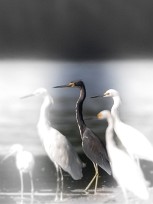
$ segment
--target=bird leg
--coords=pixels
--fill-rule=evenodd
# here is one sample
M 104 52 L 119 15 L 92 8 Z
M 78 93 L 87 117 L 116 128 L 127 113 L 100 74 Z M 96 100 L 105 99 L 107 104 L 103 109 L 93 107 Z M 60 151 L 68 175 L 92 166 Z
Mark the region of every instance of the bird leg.
M 61 190 L 60 195 L 60 201 L 64 200 L 63 199 L 63 180 L 64 182 L 62 170 L 63 169 L 59 168 L 60 169 L 61 181 L 61 187 L 60 192 Z
M 34 197 L 32 195 L 30 202 L 30 204 L 34 204 Z
M 128 202 L 128 198 L 126 190 L 122 185 L 121 188 L 124 196 L 125 202 L 125 204 L 126 204 L 130 203 Z
M 33 198 L 34 188 L 33 179 L 32 172 L 29 172 L 31 185 L 31 195 Z
M 20 175 L 21 187 L 21 200 L 23 200 L 23 173 L 24 172 L 20 171 Z
M 55 164 L 57 175 L 57 183 L 56 192 L 55 201 L 59 200 L 58 199 L 59 187 L 60 178 L 59 177 L 59 169 L 58 165 Z
M 95 186 L 94 194 L 96 194 L 98 182 L 99 172 L 98 173 L 98 168 L 97 164 L 94 164 L 96 177 Z
M 95 179 L 97 180 L 98 176 L 98 172 L 97 163 L 96 165 L 93 161 L 93 163 L 95 170 L 95 174 L 85 189 L 86 192 L 90 187 Z M 97 183 L 96 185 L 95 183 L 95 189 L 96 187 Z

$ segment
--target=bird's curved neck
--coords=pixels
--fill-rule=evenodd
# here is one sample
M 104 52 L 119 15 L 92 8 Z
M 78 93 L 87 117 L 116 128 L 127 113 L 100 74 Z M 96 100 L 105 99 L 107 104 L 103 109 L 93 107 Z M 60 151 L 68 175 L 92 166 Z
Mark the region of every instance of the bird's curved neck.
M 106 130 L 106 143 L 107 149 L 110 149 L 108 148 L 114 144 L 113 139 L 113 135 L 114 137 L 113 133 L 113 129 L 114 127 L 113 123 L 113 119 L 114 118 L 111 117 L 107 118 L 108 126 Z
M 41 107 L 40 111 L 40 115 L 38 123 L 38 127 L 40 125 L 50 126 L 50 120 L 49 118 L 50 108 L 52 104 L 52 100 L 50 96 L 51 95 L 46 95 L 44 98 L 44 100 Z
M 118 109 L 120 105 L 121 101 L 119 96 L 117 96 L 113 97 L 113 99 L 114 103 L 111 110 L 111 113 L 113 117 L 114 121 L 117 120 L 119 120 L 119 116 Z
M 107 118 L 108 126 L 106 130 L 107 135 L 111 135 L 109 136 L 112 137 L 113 137 L 113 118 L 111 117 L 109 117 Z M 108 134 L 108 133 L 109 133 L 110 134 Z
M 83 136 L 83 132 L 84 132 L 86 126 L 83 118 L 83 112 L 82 114 L 83 110 L 83 103 L 86 97 L 86 92 L 85 87 L 83 84 L 80 88 L 80 95 L 78 100 L 76 104 L 76 118 L 78 126 L 80 131 L 81 137 Z

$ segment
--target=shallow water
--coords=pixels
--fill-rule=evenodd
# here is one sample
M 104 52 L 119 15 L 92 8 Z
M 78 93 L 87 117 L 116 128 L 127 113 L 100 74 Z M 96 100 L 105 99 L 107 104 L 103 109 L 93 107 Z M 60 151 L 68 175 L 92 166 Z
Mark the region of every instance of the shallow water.
M 153 139 L 152 135 L 153 131 L 152 120 L 153 122 L 153 96 L 152 92 L 153 82 L 152 78 L 153 74 L 153 60 L 139 61 L 114 61 L 78 63 L 74 63 L 43 61 L 4 61 L 0 62 L 0 121 L 0 157 L 7 153 L 10 146 L 15 143 L 21 143 L 24 147 L 35 155 L 36 165 L 34 171 L 35 194 L 33 204 L 42 203 L 50 203 L 54 202 L 55 191 L 56 187 L 56 172 L 54 166 L 46 156 L 38 136 L 36 126 L 38 120 L 40 107 L 42 102 L 42 98 L 33 98 L 25 100 L 20 100 L 19 97 L 31 92 L 37 88 L 42 87 L 47 88 L 53 97 L 55 102 L 50 116 L 52 125 L 66 135 L 78 152 L 81 158 L 87 165 L 83 172 L 84 176 L 81 181 L 73 181 L 68 174 L 64 173 L 64 202 L 70 203 L 73 202 L 85 202 L 122 203 L 123 199 L 119 200 L 119 195 L 122 195 L 119 188 L 115 189 L 116 183 L 112 177 L 108 176 L 104 171 L 100 170 L 99 189 L 100 193 L 97 197 L 92 194 L 86 195 L 82 192 L 88 183 L 94 173 L 92 164 L 83 153 L 81 147 L 81 140 L 75 118 L 75 104 L 79 94 L 79 89 L 52 89 L 53 86 L 65 84 L 73 80 L 81 79 L 85 82 L 87 91 L 87 97 L 84 103 L 84 115 L 87 125 L 103 140 L 105 135 L 106 121 L 89 120 L 88 118 L 95 117 L 98 112 L 104 109 L 110 109 L 112 104 L 111 99 L 91 99 L 90 96 L 102 94 L 109 88 L 115 88 L 121 93 L 122 99 L 122 105 L 120 109 L 120 113 L 123 120 L 137 128 L 145 134 L 153 144 Z M 21 203 L 20 194 L 20 182 L 14 159 L 10 158 L 0 165 L 0 203 Z M 153 187 L 153 164 L 142 160 L 141 165 L 147 180 Z M 28 175 L 25 175 L 25 193 L 30 192 Z M 32 202 L 29 194 L 24 197 L 24 204 Z M 140 203 L 142 202 L 132 200 L 131 203 Z
M 33 197 L 29 194 L 28 193 L 24 194 L 24 197 L 22 201 L 19 193 L 0 194 L 0 203 L 7 204 L 39 204 L 58 203 L 67 203 L 65 204 L 77 203 L 79 202 L 83 204 L 88 202 L 89 203 L 95 203 L 99 204 L 100 203 L 117 204 L 121 204 L 126 203 L 126 201 L 120 189 L 119 188 L 115 189 L 107 189 L 103 188 L 103 189 L 98 190 L 96 195 L 95 196 L 91 190 L 89 194 L 84 194 L 79 192 L 81 191 L 76 192 L 72 192 L 68 194 L 63 194 L 63 198 L 64 197 L 62 201 L 54 201 L 55 194 L 51 193 L 35 193 Z M 131 194 L 128 195 L 128 203 L 133 204 L 151 204 L 153 199 L 153 189 L 150 189 L 150 198 L 147 200 L 141 200 L 135 197 Z

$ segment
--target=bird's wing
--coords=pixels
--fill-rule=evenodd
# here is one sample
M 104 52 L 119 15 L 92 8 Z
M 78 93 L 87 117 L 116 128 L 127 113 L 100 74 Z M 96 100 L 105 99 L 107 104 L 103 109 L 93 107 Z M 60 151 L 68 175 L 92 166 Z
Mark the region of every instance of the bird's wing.
M 120 139 L 116 134 L 114 130 L 113 133 L 114 131 L 113 136 L 113 140 L 117 148 L 123 151 L 128 154 L 128 152 L 126 148 Z
M 59 165 L 62 169 L 70 174 L 73 178 L 73 179 L 77 180 L 82 178 L 82 170 L 83 164 L 79 158 L 78 155 L 75 150 L 72 146 L 70 142 L 68 141 L 66 137 L 57 130 L 53 128 L 51 128 L 47 138 L 46 142 L 44 141 L 45 150 L 47 151 L 48 155 L 52 161 Z
M 120 122 L 121 123 L 116 123 L 114 127 L 116 133 L 119 138 L 122 142 L 125 147 L 129 153 L 139 157 L 143 159 L 149 160 L 153 161 L 153 147 L 147 138 L 140 132 L 136 129 L 124 123 Z
M 108 155 L 106 149 L 104 145 L 96 135 L 88 128 L 86 128 L 85 132 L 84 132 L 82 141 L 83 149 L 88 158 L 93 162 L 96 163 L 110 175 L 111 174 L 111 170 Z

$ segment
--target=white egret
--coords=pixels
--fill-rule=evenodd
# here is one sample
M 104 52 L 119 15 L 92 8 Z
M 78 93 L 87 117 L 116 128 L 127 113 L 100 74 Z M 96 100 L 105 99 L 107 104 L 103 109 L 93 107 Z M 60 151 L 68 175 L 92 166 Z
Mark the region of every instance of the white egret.
M 117 91 L 113 89 L 110 89 L 104 93 L 104 97 L 112 97 L 114 102 L 114 103 L 111 109 L 111 113 L 114 121 L 114 129 L 116 134 L 120 140 L 121 140 L 128 152 L 133 158 L 138 159 L 138 158 L 141 159 L 153 161 L 153 147 L 152 145 L 146 137 L 140 132 L 136 129 L 122 122 L 119 117 L 118 111 L 121 101 L 118 91 Z
M 23 192 L 24 188 L 23 181 L 23 173 L 29 173 L 31 184 L 31 190 L 32 196 L 34 191 L 33 178 L 33 170 L 35 163 L 34 157 L 32 153 L 28 151 L 25 151 L 22 145 L 18 144 L 13 144 L 15 145 L 11 146 L 9 153 L 3 158 L 2 162 L 8 158 L 9 157 L 13 155 L 15 156 L 16 160 L 16 166 L 19 171 L 20 175 L 21 187 L 21 197 L 23 200 Z
M 71 176 L 74 180 L 78 180 L 82 178 L 82 170 L 83 164 L 79 158 L 76 152 L 66 137 L 57 130 L 51 126 L 51 124 L 49 120 L 49 114 L 51 107 L 53 103 L 53 99 L 50 95 L 47 90 L 43 88 L 39 88 L 31 94 L 20 98 L 26 98 L 32 96 L 42 96 L 43 98 L 43 103 L 41 107 L 39 120 L 37 126 L 39 135 L 42 143 L 48 156 L 54 164 L 57 172 L 57 186 L 55 200 L 58 200 L 58 194 L 60 190 L 60 200 L 64 199 L 63 198 L 63 178 L 62 169 L 70 174 Z M 60 181 L 60 186 L 59 184 Z
M 147 189 L 145 180 L 142 172 L 138 165 L 135 162 L 129 155 L 119 139 L 113 134 L 113 119 L 110 112 L 105 110 L 100 112 L 97 116 L 100 119 L 106 119 L 108 122 L 108 126 L 106 130 L 106 146 L 110 161 L 111 164 L 113 177 L 114 177 L 120 186 L 122 190 L 127 202 L 126 191 L 126 190 L 130 191 L 134 194 L 141 199 L 147 200 L 149 197 L 148 189 Z
M 110 89 L 104 93 L 104 97 L 112 97 L 114 102 L 113 107 L 112 105 L 111 113 L 113 117 L 114 121 L 114 129 L 117 135 L 125 146 L 126 146 L 128 152 L 136 158 L 139 158 L 147 160 L 153 161 L 153 147 L 152 145 L 146 137 L 140 132 L 136 129 L 124 123 L 120 120 L 118 112 L 118 108 L 121 102 L 120 97 L 118 91 L 114 90 L 115 89 Z

